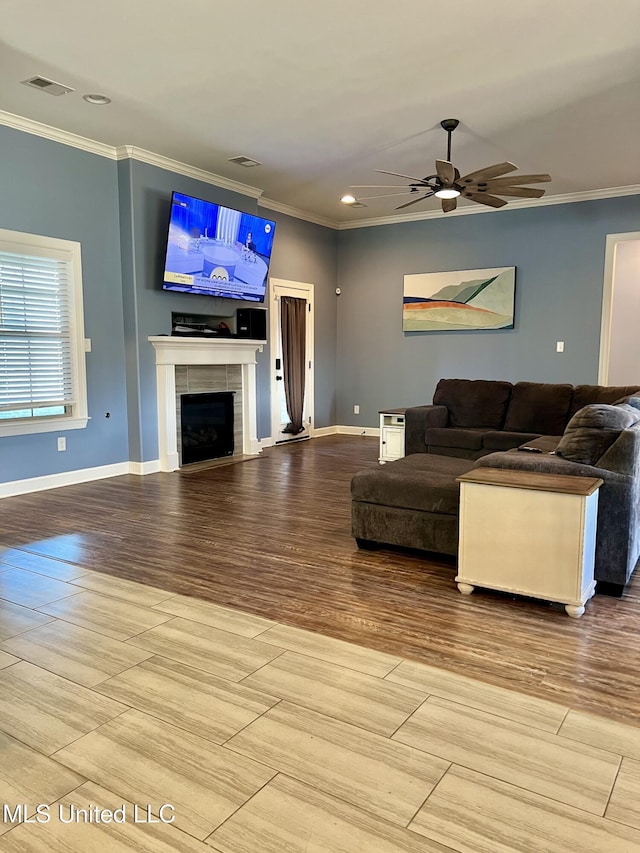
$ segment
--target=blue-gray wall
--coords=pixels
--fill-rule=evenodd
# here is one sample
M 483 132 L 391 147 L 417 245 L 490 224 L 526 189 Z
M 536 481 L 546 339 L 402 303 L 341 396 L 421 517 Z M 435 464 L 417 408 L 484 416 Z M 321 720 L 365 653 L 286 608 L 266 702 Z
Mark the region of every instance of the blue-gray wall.
M 4 482 L 121 462 L 128 459 L 127 410 L 125 382 L 123 316 L 116 163 L 108 159 L 5 127 L 0 126 L 0 227 L 80 242 L 82 251 L 85 334 L 92 342 L 92 351 L 86 355 L 89 421 L 86 429 L 30 435 L 0 437 L 0 481 Z M 67 452 L 57 452 L 57 437 L 63 433 L 67 439 Z
M 640 230 L 640 196 L 440 219 L 338 232 L 257 206 L 256 200 L 137 161 L 117 162 L 64 145 L 0 126 L 0 227 L 78 241 L 82 246 L 86 337 L 92 338 L 92 352 L 86 355 L 90 422 L 86 429 L 67 432 L 67 452 L 56 451 L 57 433 L 0 438 L 0 483 L 127 461 L 149 461 L 157 458 L 155 354 L 147 336 L 170 331 L 171 311 L 231 316 L 240 303 L 161 291 L 161 278 L 171 192 L 176 190 L 275 219 L 277 226 L 271 269 L 273 277 L 315 284 L 315 426 L 342 424 L 376 426 L 378 409 L 430 401 L 437 380 L 442 376 L 517 380 L 597 382 L 605 235 Z M 517 266 L 515 329 L 495 332 L 402 333 L 403 274 L 510 265 Z M 258 362 L 258 437 L 270 436 L 269 347 Z M 555 353 L 557 339 L 565 342 L 565 354 Z M 360 404 L 360 416 L 353 415 L 353 404 Z
M 316 426 L 335 424 L 336 303 L 335 294 L 337 240 L 335 231 L 257 206 L 256 200 L 203 182 L 136 161 L 124 161 L 119 164 L 121 231 L 129 403 L 130 457 L 134 462 L 158 459 L 155 360 L 155 351 L 147 337 L 171 331 L 171 311 L 233 317 L 237 308 L 255 303 L 162 291 L 161 286 L 171 194 L 174 190 L 274 220 L 277 224 L 270 273 L 273 277 L 314 283 L 315 289 L 316 325 L 320 331 L 316 336 L 315 392 Z M 270 436 L 270 354 L 268 345 L 257 356 L 258 439 Z
M 379 409 L 431 402 L 435 384 L 442 377 L 597 383 L 606 234 L 640 230 L 640 195 L 628 197 L 436 219 L 339 232 L 338 283 L 342 290 L 338 305 L 337 388 L 337 424 L 377 426 Z M 516 308 L 514 329 L 497 331 L 402 333 L 403 275 L 415 273 L 497 267 L 516 266 Z M 556 353 L 556 341 L 565 342 L 565 353 Z M 353 415 L 353 404 L 360 404 L 360 415 Z

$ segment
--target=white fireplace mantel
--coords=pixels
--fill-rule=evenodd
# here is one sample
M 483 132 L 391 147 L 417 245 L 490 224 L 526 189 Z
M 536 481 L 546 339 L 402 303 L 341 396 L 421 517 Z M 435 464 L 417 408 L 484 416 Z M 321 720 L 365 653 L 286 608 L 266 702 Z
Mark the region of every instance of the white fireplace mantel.
M 243 455 L 256 455 L 260 452 L 257 431 L 256 352 L 262 351 L 264 342 L 244 339 L 215 339 L 192 337 L 151 336 L 147 338 L 155 348 L 156 356 L 158 434 L 160 471 L 170 472 L 180 468 L 177 444 L 175 365 L 240 365 L 242 369 L 242 415 Z

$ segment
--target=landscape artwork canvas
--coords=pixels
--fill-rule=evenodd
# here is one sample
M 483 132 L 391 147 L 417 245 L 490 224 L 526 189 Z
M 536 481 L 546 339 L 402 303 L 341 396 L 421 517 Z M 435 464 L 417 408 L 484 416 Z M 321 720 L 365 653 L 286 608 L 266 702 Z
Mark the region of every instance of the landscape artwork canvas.
M 404 275 L 403 331 L 491 330 L 513 328 L 514 322 L 515 287 L 515 267 L 444 272 Z

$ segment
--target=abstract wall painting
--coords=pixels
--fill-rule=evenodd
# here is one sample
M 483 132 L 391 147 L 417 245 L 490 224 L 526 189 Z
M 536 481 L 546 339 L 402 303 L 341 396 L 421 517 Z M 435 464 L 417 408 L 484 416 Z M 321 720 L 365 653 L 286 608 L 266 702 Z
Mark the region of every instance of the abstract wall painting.
M 403 331 L 495 330 L 514 328 L 515 280 L 515 267 L 505 267 L 446 272 L 404 275 Z

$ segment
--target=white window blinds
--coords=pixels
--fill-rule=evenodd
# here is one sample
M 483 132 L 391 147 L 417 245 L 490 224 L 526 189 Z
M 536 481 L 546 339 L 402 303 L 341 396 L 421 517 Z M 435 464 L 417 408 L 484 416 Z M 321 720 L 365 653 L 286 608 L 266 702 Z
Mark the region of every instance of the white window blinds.
M 62 415 L 72 412 L 75 401 L 74 377 L 73 304 L 73 264 L 70 252 L 0 240 L 0 423 L 15 419 Z

